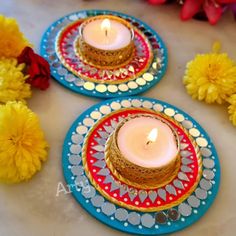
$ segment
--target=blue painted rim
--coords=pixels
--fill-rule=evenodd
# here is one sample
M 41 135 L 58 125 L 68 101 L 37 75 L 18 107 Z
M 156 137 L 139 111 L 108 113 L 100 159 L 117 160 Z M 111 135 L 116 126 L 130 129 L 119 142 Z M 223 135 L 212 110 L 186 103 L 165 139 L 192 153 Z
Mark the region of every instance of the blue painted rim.
M 106 10 L 85 10 L 81 11 L 75 12 L 62 17 L 49 26 L 45 33 L 43 35 L 40 46 L 40 52 L 43 57 L 48 60 L 47 56 L 46 47 L 46 42 L 48 34 L 50 34 L 52 27 L 55 27 L 58 23 L 72 15 L 85 13 L 88 14 L 111 14 L 129 18 L 141 24 L 148 30 L 158 39 L 160 47 L 163 51 L 163 65 L 160 70 L 158 74 L 153 77 L 157 78 L 143 86 L 141 86 L 136 89 L 129 90 L 125 92 L 120 91 L 115 93 L 108 92 L 104 93 L 99 93 L 97 90 L 89 91 L 76 86 L 71 86 L 71 82 L 66 81 L 65 79 L 61 80 L 61 76 L 57 72 L 53 72 L 54 70 L 51 66 L 51 74 L 54 79 L 66 88 L 75 92 L 89 96 L 101 98 L 109 98 L 134 95 L 142 93 L 146 91 L 152 87 L 156 84 L 162 79 L 166 72 L 168 63 L 168 51 L 165 44 L 161 38 L 154 29 L 153 29 L 148 25 L 142 21 L 132 16 L 118 12 L 114 11 Z M 73 74 L 72 73 L 68 71 L 69 74 Z M 63 65 L 61 66 L 66 69 Z M 97 93 L 94 94 L 93 91 Z
M 84 198 L 81 193 L 72 188 L 72 194 L 78 203 L 90 214 L 98 220 L 103 223 L 115 229 L 128 233 L 136 235 L 157 235 L 171 233 L 181 230 L 191 225 L 201 218 L 205 214 L 212 204 L 216 196 L 219 189 L 220 181 L 220 165 L 218 157 L 217 152 L 211 139 L 203 128 L 190 116 L 186 113 L 180 109 L 174 106 L 162 101 L 150 98 L 144 97 L 134 97 L 136 96 L 130 98 L 132 99 L 145 100 L 152 102 L 158 103 L 169 108 L 172 108 L 179 113 L 180 113 L 194 124 L 201 133 L 207 139 L 208 143 L 211 147 L 211 151 L 215 158 L 215 167 L 217 170 L 214 180 L 215 180 L 215 184 L 213 185 L 211 190 L 212 194 L 207 196 L 207 201 L 206 205 L 201 205 L 198 209 L 198 214 L 193 214 L 186 218 L 185 222 L 179 221 L 175 222 L 170 226 L 163 225 L 158 229 L 152 229 L 144 228 L 140 229 L 136 227 L 132 226 L 126 227 L 121 222 L 113 220 L 113 221 L 108 217 L 106 215 L 98 213 L 93 205 L 86 203 Z M 71 172 L 68 168 L 69 163 L 67 154 L 70 152 L 68 143 L 70 140 L 72 134 L 75 130 L 79 122 L 80 122 L 89 114 L 97 108 L 103 105 L 110 103 L 114 101 L 120 101 L 124 99 L 130 99 L 129 97 L 125 97 L 121 98 L 106 100 L 91 107 L 80 115 L 74 122 L 66 135 L 63 147 L 62 158 L 62 167 L 65 179 L 68 185 L 73 184 L 73 180 L 70 178 L 73 176 Z

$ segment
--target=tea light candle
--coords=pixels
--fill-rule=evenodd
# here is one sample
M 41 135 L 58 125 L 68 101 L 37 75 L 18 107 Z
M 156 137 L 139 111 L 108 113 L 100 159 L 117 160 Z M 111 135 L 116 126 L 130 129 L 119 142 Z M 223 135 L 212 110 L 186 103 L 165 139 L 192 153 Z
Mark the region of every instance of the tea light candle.
M 140 117 L 136 117 L 127 121 L 120 129 L 117 136 L 117 144 L 119 149 L 121 153 L 126 159 L 132 163 L 142 167 L 151 168 L 157 168 L 165 166 L 172 162 L 176 157 L 178 150 L 175 137 L 172 130 L 168 125 L 161 121 L 157 119 L 151 117 L 145 116 Z
M 106 18 L 104 19 L 98 19 L 91 21 L 84 26 L 82 34 L 83 36 L 84 41 L 88 44 L 96 48 L 104 50 L 115 50 L 126 47 L 128 45 L 129 45 L 132 39 L 132 34 L 130 29 L 123 24 L 118 21 L 111 19 Z

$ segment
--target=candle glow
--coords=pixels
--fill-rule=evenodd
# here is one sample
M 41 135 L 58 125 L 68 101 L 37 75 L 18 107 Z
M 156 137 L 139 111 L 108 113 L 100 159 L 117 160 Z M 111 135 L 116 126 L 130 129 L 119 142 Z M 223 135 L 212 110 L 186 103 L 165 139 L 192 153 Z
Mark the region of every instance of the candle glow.
M 132 35 L 131 31 L 128 27 L 118 20 L 114 19 L 109 19 L 110 15 L 101 19 L 95 19 L 88 22 L 85 21 L 82 25 L 84 24 L 84 25 L 81 32 L 83 39 L 86 43 L 97 49 L 106 50 L 117 50 L 121 48 L 123 48 L 130 44 L 130 43 L 132 39 Z
M 105 31 L 106 38 L 108 35 L 108 31 L 110 30 L 111 26 L 110 20 L 106 18 L 106 19 L 103 20 L 101 24 L 101 28 L 104 32 Z
M 172 162 L 176 157 L 178 150 L 176 143 L 175 137 L 170 127 L 162 121 L 152 117 L 136 117 L 125 122 L 123 126 L 119 130 L 117 137 L 117 143 L 120 150 L 123 156 L 129 161 L 139 166 L 151 168 L 155 168 L 165 166 Z
M 150 143 L 154 143 L 156 141 L 158 134 L 158 130 L 159 129 L 155 128 L 154 129 L 153 128 L 149 134 L 147 140 L 148 138 L 147 144 Z

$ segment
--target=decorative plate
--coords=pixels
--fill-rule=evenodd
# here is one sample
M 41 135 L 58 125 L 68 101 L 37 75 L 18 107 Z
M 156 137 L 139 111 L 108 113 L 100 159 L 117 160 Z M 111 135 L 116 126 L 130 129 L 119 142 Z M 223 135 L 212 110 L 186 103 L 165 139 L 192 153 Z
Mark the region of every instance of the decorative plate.
M 108 100 L 98 104 L 92 107 L 79 116 L 70 129 L 66 137 L 63 150 L 63 169 L 66 181 L 71 186 L 75 187 L 71 189 L 74 197 L 89 213 L 102 222 L 116 229 L 129 233 L 147 235 L 152 235 L 168 233 L 180 230 L 192 224 L 200 218 L 209 208 L 216 196 L 219 187 L 220 177 L 220 166 L 215 148 L 207 134 L 195 120 L 185 113 L 177 108 L 164 102 L 153 99 L 141 97 L 133 97 Z M 151 188 L 146 186 L 137 185 L 129 181 L 118 175 L 110 164 L 106 161 L 104 152 L 106 143 L 110 135 L 115 129 L 118 123 L 131 114 L 136 114 L 138 113 L 149 113 L 161 117 L 171 124 L 176 130 L 179 136 L 181 144 L 181 166 L 175 178 L 168 183 Z
M 52 76 L 61 84 L 74 92 L 81 93 L 86 95 L 105 98 L 138 94 L 147 90 L 161 80 L 165 73 L 167 66 L 167 50 L 159 35 L 145 23 L 131 16 L 119 12 L 99 10 L 88 10 L 70 14 L 56 21 L 48 28 L 43 37 L 41 44 L 41 55 L 50 63 Z M 135 54 L 131 61 L 127 64 L 115 69 L 107 69 L 101 68 L 88 64 L 78 52 L 75 46 L 78 38 L 79 27 L 83 21 L 92 16 L 102 15 L 100 14 L 109 14 L 121 17 L 130 22 L 134 28 L 135 40 Z

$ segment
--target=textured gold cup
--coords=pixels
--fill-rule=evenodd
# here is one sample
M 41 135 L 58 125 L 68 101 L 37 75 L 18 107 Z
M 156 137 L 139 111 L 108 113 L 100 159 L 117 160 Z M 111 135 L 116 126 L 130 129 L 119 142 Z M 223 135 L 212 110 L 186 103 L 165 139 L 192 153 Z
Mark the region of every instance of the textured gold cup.
M 87 63 L 98 67 L 112 69 L 119 67 L 126 64 L 131 60 L 133 56 L 135 51 L 134 40 L 134 32 L 130 24 L 125 20 L 119 17 L 110 15 L 98 15 L 100 16 L 91 17 L 87 20 L 81 24 L 80 28 L 79 29 L 79 36 L 76 42 L 75 48 L 77 53 L 81 55 L 86 61 Z M 126 46 L 122 48 L 115 50 L 103 50 L 92 46 L 86 42 L 85 41 L 83 37 L 83 30 L 86 25 L 90 22 L 99 19 L 109 19 L 117 21 L 121 23 L 127 27 L 130 30 L 131 34 L 131 39 L 130 43 Z
M 143 186 L 152 188 L 155 187 L 159 187 L 164 185 L 170 182 L 175 178 L 178 173 L 180 166 L 180 143 L 177 132 L 175 130 L 169 123 L 162 119 L 156 116 L 150 115 L 139 114 L 130 116 L 123 121 L 118 125 L 116 129 L 107 142 L 106 147 L 106 161 L 112 170 L 113 168 L 116 173 L 113 173 L 125 182 L 134 186 Z M 126 159 L 121 152 L 118 146 L 117 141 L 117 136 L 121 127 L 129 120 L 138 117 L 144 117 L 142 116 L 151 117 L 157 119 L 166 124 L 170 127 L 175 137 L 176 143 L 178 149 L 178 153 L 172 161 L 165 166 L 163 166 L 160 168 L 149 168 L 140 166 L 133 163 Z

